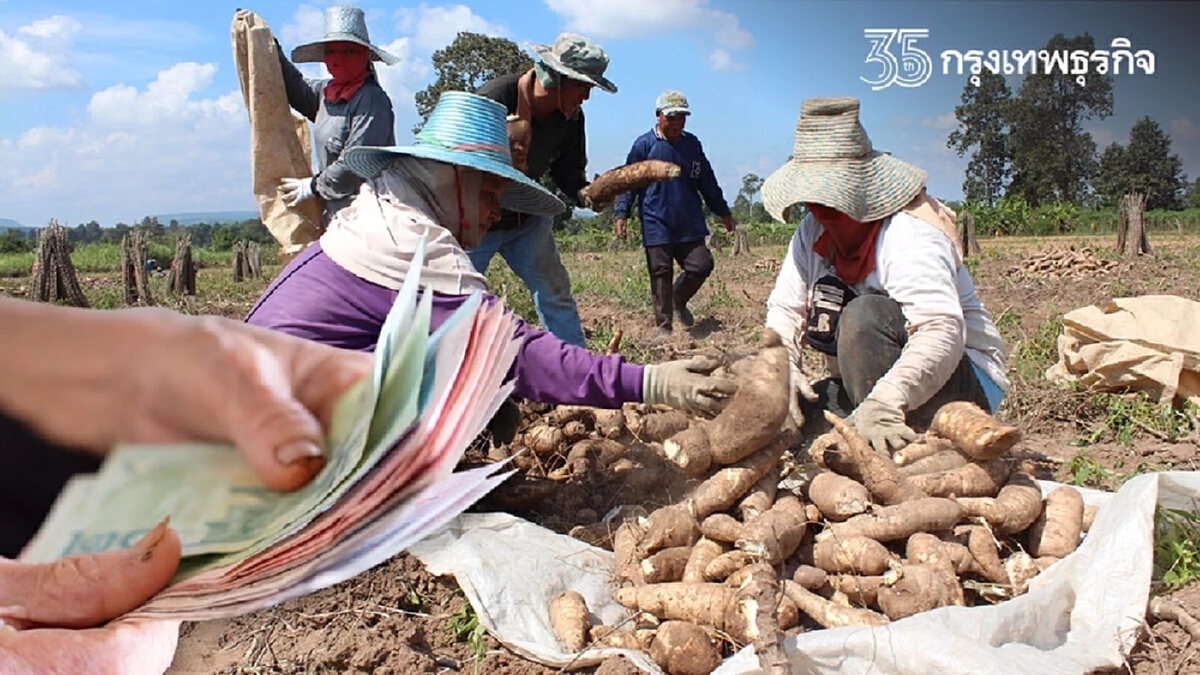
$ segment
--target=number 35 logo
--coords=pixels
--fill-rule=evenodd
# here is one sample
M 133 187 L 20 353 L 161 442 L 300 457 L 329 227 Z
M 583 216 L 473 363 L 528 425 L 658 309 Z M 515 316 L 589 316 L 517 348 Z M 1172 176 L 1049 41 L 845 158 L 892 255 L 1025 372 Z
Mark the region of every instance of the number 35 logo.
M 929 54 L 913 44 L 918 40 L 929 36 L 929 29 L 864 29 L 864 36 L 872 43 L 872 47 L 865 61 L 866 64 L 877 63 L 882 65 L 882 72 L 879 78 L 873 80 L 861 77 L 862 81 L 870 84 L 875 91 L 897 84 L 903 87 L 918 87 L 931 77 L 933 65 Z M 893 43 L 899 45 L 899 61 L 892 51 Z

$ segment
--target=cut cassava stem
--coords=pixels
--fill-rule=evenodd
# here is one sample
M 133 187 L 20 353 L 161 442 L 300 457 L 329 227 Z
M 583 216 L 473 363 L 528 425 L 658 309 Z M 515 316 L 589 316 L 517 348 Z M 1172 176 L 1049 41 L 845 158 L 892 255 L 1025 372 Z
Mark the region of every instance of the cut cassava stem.
M 968 457 L 977 461 L 985 461 L 993 459 L 1010 450 L 1021 437 L 1019 428 L 1000 424 L 996 419 L 975 404 L 967 401 L 954 401 L 944 405 L 936 412 L 930 428 L 931 433 L 950 440 Z
M 862 483 L 876 500 L 885 505 L 893 505 L 927 496 L 908 479 L 899 475 L 895 464 L 872 450 L 859 433 L 835 414 L 826 410 L 824 415 L 846 442 L 844 449 L 840 446 L 825 451 L 824 459 L 829 468 Z

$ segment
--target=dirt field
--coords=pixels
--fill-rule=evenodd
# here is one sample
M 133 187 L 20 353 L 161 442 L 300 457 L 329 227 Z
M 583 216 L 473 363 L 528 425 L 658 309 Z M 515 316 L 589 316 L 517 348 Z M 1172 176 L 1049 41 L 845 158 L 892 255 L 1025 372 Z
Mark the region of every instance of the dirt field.
M 1116 297 L 1164 293 L 1200 298 L 1200 238 L 1160 235 L 1153 239 L 1154 255 L 1131 261 L 1116 261 L 1111 238 L 1013 239 L 985 241 L 982 255 L 970 262 L 979 291 L 1007 341 L 1012 389 L 999 414 L 1026 432 L 1018 451 L 1037 460 L 1044 478 L 1113 490 L 1125 479 L 1144 471 L 1200 469 L 1200 436 L 1188 415 L 1164 413 L 1142 396 L 1100 396 L 1057 389 L 1041 376 L 1056 357 L 1054 341 L 1061 328 L 1059 317 L 1072 309 Z M 404 555 L 357 578 L 308 597 L 237 619 L 184 625 L 172 673 L 440 673 L 448 670 L 529 675 L 552 670 L 518 658 L 478 631 L 473 614 L 452 579 L 430 577 L 414 559 Z M 729 249 L 717 252 L 717 270 L 692 304 L 698 323 L 688 332 L 679 327 L 671 340 L 655 347 L 644 260 L 639 251 L 565 254 L 591 347 L 602 349 L 617 328 L 623 332 L 622 352 L 633 362 L 652 362 L 694 353 L 743 355 L 754 350 L 783 246 L 756 246 L 749 256 L 731 257 Z M 1200 673 L 1200 650 L 1176 624 L 1166 622 L 1149 625 L 1126 670 L 1133 673 Z M 241 316 L 270 278 L 232 284 L 228 269 L 204 269 L 198 281 L 201 296 L 176 305 L 186 311 Z M 564 533 L 580 508 L 603 513 L 605 497 L 575 488 L 518 512 L 523 516 Z M 1033 255 L 1089 245 L 1099 264 L 1060 269 L 1056 278 L 1027 272 L 1024 264 Z M 529 296 L 498 258 L 489 274 L 495 286 L 523 316 L 533 317 Z M 89 297 L 120 297 L 116 279 L 85 274 Z M 1195 582 L 1172 595 L 1194 609 L 1200 606 L 1200 589 Z M 21 295 L 28 278 L 0 279 L 0 292 Z M 628 666 L 611 662 L 601 667 L 608 673 Z M 279 272 L 278 266 L 267 266 L 267 277 Z

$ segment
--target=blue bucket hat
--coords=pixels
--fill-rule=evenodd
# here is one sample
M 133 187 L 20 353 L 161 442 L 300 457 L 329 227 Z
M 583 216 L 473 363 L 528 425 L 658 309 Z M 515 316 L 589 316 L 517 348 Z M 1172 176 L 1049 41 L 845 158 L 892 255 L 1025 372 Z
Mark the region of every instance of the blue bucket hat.
M 325 15 L 325 35 L 321 39 L 298 46 L 292 52 L 293 63 L 320 62 L 324 61 L 324 47 L 327 42 L 351 42 L 368 48 L 372 52 L 371 60 L 380 61 L 388 65 L 399 63 L 399 58 L 373 45 L 370 40 L 363 10 L 350 6 L 335 6 L 327 9 Z
M 385 147 L 355 146 L 345 151 L 342 156 L 348 167 L 358 175 L 368 180 L 377 176 L 399 156 L 409 156 L 435 160 L 491 173 L 511 180 L 500 199 L 502 208 L 517 212 L 536 215 L 554 216 L 567 211 L 567 206 L 549 191 L 513 167 L 507 133 L 507 108 L 492 99 L 466 92 L 448 91 L 442 93 L 426 124 L 416 135 L 414 145 Z

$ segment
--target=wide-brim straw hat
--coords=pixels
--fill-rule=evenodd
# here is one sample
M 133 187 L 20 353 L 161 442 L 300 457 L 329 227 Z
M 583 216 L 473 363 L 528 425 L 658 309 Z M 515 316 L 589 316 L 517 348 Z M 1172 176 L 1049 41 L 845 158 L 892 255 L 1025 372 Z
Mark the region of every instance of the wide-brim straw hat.
M 617 93 L 616 85 L 603 76 L 609 64 L 609 57 L 599 45 L 589 38 L 572 33 L 561 33 L 552 45 L 528 45 L 545 65 L 555 71 L 569 78 L 589 83 L 609 93 Z
M 371 60 L 380 61 L 388 65 L 393 65 L 399 62 L 399 58 L 373 45 L 370 41 L 364 13 L 361 9 L 349 6 L 335 6 L 327 9 L 325 15 L 325 35 L 321 39 L 298 46 L 293 49 L 291 58 L 294 63 L 324 62 L 324 45 L 333 42 L 351 42 L 367 47 L 372 53 Z
M 871 142 L 859 119 L 859 99 L 851 97 L 805 99 L 796 127 L 793 158 L 766 178 L 760 191 L 764 207 L 776 220 L 785 221 L 784 211 L 795 204 L 810 202 L 833 208 L 859 222 L 868 222 L 884 218 L 897 212 L 921 192 L 929 178 L 924 170 L 873 149 Z
M 568 207 L 551 192 L 513 167 L 508 138 L 505 106 L 491 99 L 467 92 L 449 91 L 442 93 L 427 122 L 416 135 L 414 145 L 385 147 L 355 146 L 345 151 L 342 156 L 350 169 L 363 178 L 370 179 L 378 175 L 401 155 L 435 160 L 488 172 L 511 180 L 500 198 L 500 205 L 507 210 L 528 214 L 552 216 L 565 212 Z

